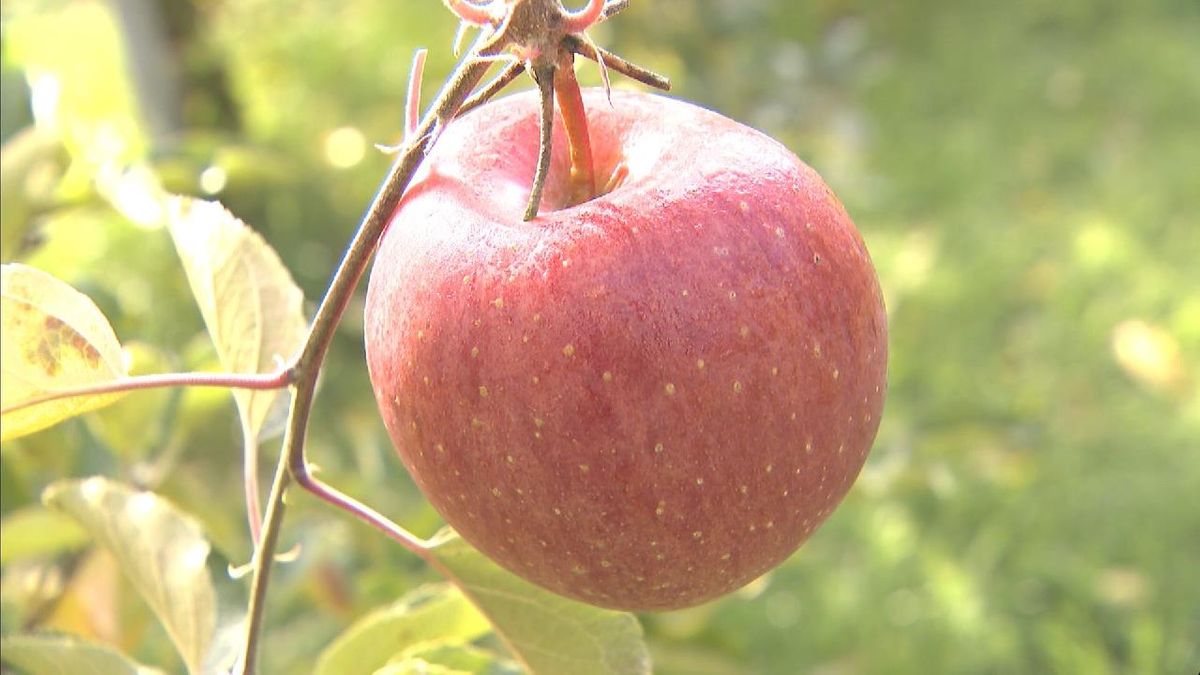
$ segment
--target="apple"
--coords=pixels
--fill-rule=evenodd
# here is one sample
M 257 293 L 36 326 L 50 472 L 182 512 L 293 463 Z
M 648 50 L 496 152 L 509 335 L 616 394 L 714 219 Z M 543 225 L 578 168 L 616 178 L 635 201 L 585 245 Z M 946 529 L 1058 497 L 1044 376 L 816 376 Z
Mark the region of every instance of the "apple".
M 818 175 L 775 140 L 715 113 L 668 97 L 617 91 L 584 90 L 597 182 L 610 190 L 578 205 L 567 204 L 569 163 L 566 138 L 556 122 L 551 169 L 539 217 L 522 221 L 537 158 L 539 103 L 532 92 L 493 102 L 449 124 L 401 202 L 377 251 L 365 305 L 367 363 L 382 418 L 406 468 L 435 508 L 464 538 L 507 569 L 549 590 L 600 606 L 628 610 L 666 610 L 696 605 L 740 587 L 784 561 L 830 514 L 858 475 L 877 431 L 886 389 L 886 317 L 878 282 L 866 248 L 841 203 Z

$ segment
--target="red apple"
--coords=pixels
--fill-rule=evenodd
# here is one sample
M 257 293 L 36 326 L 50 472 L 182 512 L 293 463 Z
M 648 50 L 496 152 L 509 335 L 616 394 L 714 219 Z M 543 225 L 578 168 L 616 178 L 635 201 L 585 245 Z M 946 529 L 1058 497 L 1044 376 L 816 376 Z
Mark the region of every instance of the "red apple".
M 381 415 L 406 467 L 433 505 L 461 535 L 505 568 L 552 591 L 601 606 L 630 610 L 665 610 L 694 605 L 738 588 L 785 560 L 828 516 L 856 478 L 875 436 L 885 396 L 886 318 L 877 279 L 864 244 L 839 201 L 818 175 L 775 140 L 715 113 L 661 96 L 614 91 L 610 107 L 602 90 L 584 91 L 599 184 L 626 166 L 627 178 L 611 191 L 579 205 L 564 207 L 569 162 L 566 137 L 556 128 L 553 161 L 541 216 L 522 222 L 538 149 L 538 102 L 531 92 L 492 103 L 450 124 L 397 210 L 377 253 L 366 302 L 366 356 Z

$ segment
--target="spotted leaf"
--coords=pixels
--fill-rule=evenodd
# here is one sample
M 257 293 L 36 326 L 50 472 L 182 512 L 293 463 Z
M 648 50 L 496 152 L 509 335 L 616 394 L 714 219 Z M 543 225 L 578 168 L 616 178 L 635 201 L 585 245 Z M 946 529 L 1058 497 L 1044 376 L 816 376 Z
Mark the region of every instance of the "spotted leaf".
M 99 408 L 116 400 L 121 394 L 89 395 L 44 402 L 26 407 L 16 407 L 54 393 L 122 379 L 127 373 L 120 344 L 106 318 L 89 298 L 62 281 L 38 269 L 15 263 L 3 265 L 0 272 L 0 373 L 0 407 L 5 411 L 0 429 L 0 440 L 7 440 L 38 431 L 71 417 Z

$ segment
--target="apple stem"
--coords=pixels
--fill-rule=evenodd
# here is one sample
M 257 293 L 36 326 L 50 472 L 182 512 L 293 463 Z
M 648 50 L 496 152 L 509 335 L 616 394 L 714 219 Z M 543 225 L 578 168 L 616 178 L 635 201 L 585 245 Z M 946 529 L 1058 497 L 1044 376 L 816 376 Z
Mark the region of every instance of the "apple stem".
M 555 71 L 555 93 L 560 113 L 562 117 L 570 151 L 570 182 L 569 205 L 579 204 L 596 196 L 596 183 L 586 111 L 574 69 L 574 58 L 572 53 L 564 52 L 561 60 Z
M 555 75 L 553 66 L 545 66 L 534 64 L 529 70 L 539 89 L 541 111 L 539 120 L 540 132 L 538 159 L 530 195 L 524 217 L 525 221 L 533 220 L 538 213 L 547 178 L 551 157 L 554 104 Z

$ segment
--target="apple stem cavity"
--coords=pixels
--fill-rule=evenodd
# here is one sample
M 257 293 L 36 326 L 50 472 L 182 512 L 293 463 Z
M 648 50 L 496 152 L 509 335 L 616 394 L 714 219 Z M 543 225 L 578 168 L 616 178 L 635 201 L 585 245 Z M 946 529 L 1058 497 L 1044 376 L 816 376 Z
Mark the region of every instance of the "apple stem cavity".
M 556 98 L 563 121 L 570 151 L 570 196 L 568 206 L 581 203 L 597 196 L 593 159 L 587 118 L 582 96 L 574 69 L 574 54 L 565 51 L 563 57 L 555 73 L 555 86 Z
M 567 206 L 578 204 L 597 196 L 595 174 L 592 162 L 586 115 L 574 70 L 574 56 L 578 54 L 598 62 L 606 92 L 609 88 L 609 68 L 656 88 L 669 89 L 669 80 L 600 48 L 586 35 L 587 29 L 624 9 L 629 2 L 622 0 L 589 0 L 581 10 L 566 10 L 559 0 L 492 0 L 483 4 L 465 0 L 444 0 L 445 5 L 461 20 L 463 26 L 479 26 L 483 30 L 481 40 L 497 48 L 487 51 L 477 50 L 474 59 L 492 62 L 508 62 L 501 74 L 480 91 L 490 97 L 524 71 L 532 76 L 541 97 L 539 155 L 523 220 L 529 221 L 537 217 L 550 167 L 554 102 L 557 97 L 570 147 L 570 173 Z M 463 101 L 459 115 L 481 104 L 473 100 Z
M 574 55 L 564 50 L 555 64 L 535 64 L 530 72 L 538 86 L 541 106 L 539 154 L 531 192 L 524 218 L 527 222 L 537 216 L 545 186 L 551 158 L 554 105 L 556 101 L 562 118 L 569 146 L 570 166 L 568 200 L 565 206 L 572 206 L 584 202 L 597 196 L 595 176 L 586 111 L 574 69 Z

